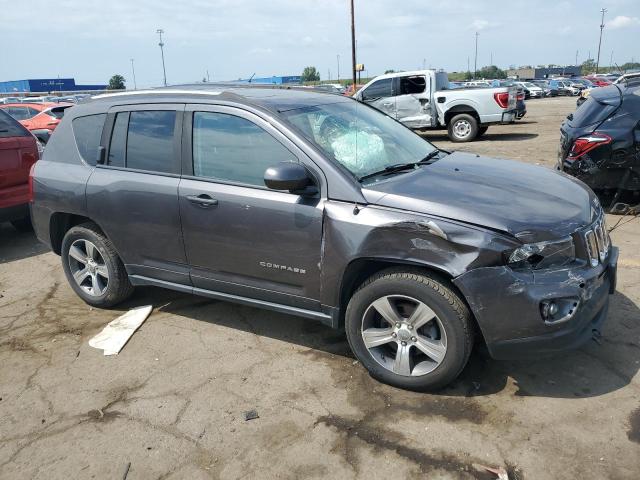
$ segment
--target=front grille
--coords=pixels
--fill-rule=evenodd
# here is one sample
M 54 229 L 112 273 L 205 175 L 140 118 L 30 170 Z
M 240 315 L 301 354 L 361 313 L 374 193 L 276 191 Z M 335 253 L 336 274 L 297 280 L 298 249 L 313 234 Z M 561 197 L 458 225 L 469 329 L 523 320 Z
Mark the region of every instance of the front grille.
M 585 232 L 585 241 L 591 266 L 595 267 L 600 263 L 604 263 L 608 255 L 610 244 L 610 238 L 606 226 L 604 215 L 601 215 L 599 219 Z

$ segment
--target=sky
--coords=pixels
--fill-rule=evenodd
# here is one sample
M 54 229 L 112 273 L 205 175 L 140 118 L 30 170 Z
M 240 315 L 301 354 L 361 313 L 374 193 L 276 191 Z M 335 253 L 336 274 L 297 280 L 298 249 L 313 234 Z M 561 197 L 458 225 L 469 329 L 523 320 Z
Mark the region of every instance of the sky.
M 335 78 L 339 66 L 341 78 L 347 78 L 351 62 L 349 0 L 0 0 L 0 81 L 33 78 L 75 77 L 77 83 L 105 83 L 116 72 L 126 78 L 128 87 L 133 87 L 131 58 L 134 62 L 137 88 L 162 84 L 162 67 L 157 29 L 162 29 L 168 83 L 175 84 L 202 81 L 208 70 L 210 81 L 230 80 L 252 76 L 299 75 L 305 66 L 316 66 L 323 79 Z M 386 69 L 405 70 L 428 67 L 465 72 L 468 59 L 473 71 L 475 32 L 478 31 L 478 67 L 492 63 L 506 69 L 509 65 L 575 64 L 577 50 L 579 63 L 597 54 L 601 7 L 607 9 L 600 64 L 609 65 L 612 52 L 614 62 L 620 64 L 634 59 L 640 62 L 640 0 L 561 1 L 557 0 L 510 0 L 505 2 L 477 0 L 355 0 L 358 63 L 364 63 L 368 75 L 382 74 Z

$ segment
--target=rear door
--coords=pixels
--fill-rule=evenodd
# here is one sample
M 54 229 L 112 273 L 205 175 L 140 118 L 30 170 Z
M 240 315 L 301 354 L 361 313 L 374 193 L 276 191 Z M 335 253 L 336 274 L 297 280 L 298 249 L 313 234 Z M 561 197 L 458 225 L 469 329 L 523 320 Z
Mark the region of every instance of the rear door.
M 177 283 L 190 284 L 181 231 L 177 197 L 181 171 L 181 136 L 184 105 L 180 104 L 147 105 L 121 106 L 110 109 L 102 139 L 102 145 L 107 147 L 106 158 L 103 165 L 97 165 L 87 184 L 87 206 L 89 214 L 99 225 L 114 244 L 130 274 Z
M 418 128 L 423 127 L 432 126 L 432 117 L 430 101 L 430 95 L 431 87 L 429 84 L 429 77 L 422 75 L 409 75 L 396 78 L 397 85 L 395 89 L 397 93 L 395 97 L 396 119 L 409 127 Z
M 280 162 L 302 162 L 316 177 L 322 191 L 320 173 L 291 141 L 260 117 L 237 108 L 194 105 L 186 108 L 185 123 L 183 178 L 179 187 L 180 209 L 186 251 L 194 287 L 247 297 L 313 310 L 319 310 L 320 271 L 323 207 L 322 195 L 306 197 L 287 192 L 267 189 L 263 181 L 266 168 Z
M 396 118 L 396 101 L 393 88 L 394 85 L 393 78 L 378 79 L 360 92 L 359 99 L 393 118 Z

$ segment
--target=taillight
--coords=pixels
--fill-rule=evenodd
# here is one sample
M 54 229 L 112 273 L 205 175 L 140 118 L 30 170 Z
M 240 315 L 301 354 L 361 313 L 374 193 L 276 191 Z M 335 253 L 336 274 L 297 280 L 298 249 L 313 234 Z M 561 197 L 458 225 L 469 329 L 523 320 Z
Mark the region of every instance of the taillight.
M 33 204 L 34 198 L 33 179 L 36 163 L 34 162 L 30 168 L 28 180 L 28 188 L 29 202 Z
M 612 138 L 606 134 L 598 133 L 593 133 L 593 134 L 576 139 L 569 153 L 569 158 L 576 159 L 584 155 L 590 151 L 602 145 L 610 144 L 612 142 Z
M 497 104 L 502 108 L 506 108 L 508 107 L 509 99 L 509 93 L 507 92 L 496 92 L 498 93 L 494 93 L 494 98 Z

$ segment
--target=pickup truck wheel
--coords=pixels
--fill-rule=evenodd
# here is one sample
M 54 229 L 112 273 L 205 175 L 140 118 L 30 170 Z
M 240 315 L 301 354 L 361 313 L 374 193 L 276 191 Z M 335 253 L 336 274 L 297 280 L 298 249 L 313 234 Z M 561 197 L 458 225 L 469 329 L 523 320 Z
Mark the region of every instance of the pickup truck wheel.
M 436 390 L 445 386 L 456 378 L 467 363 L 473 344 L 473 334 L 470 311 L 460 297 L 447 285 L 445 280 L 419 271 L 387 270 L 370 277 L 353 295 L 347 307 L 345 322 L 347 337 L 354 354 L 373 377 L 380 381 L 400 388 L 419 391 Z
M 476 136 L 478 132 L 478 122 L 472 115 L 466 114 L 458 114 L 451 119 L 448 126 L 448 135 L 451 141 L 456 142 L 467 142 L 473 140 Z
M 77 295 L 90 305 L 102 308 L 107 308 L 126 300 L 133 292 L 133 287 L 130 283 L 124 266 L 110 240 L 92 223 L 86 223 L 71 228 L 63 238 L 61 256 L 64 271 L 68 281 Z

